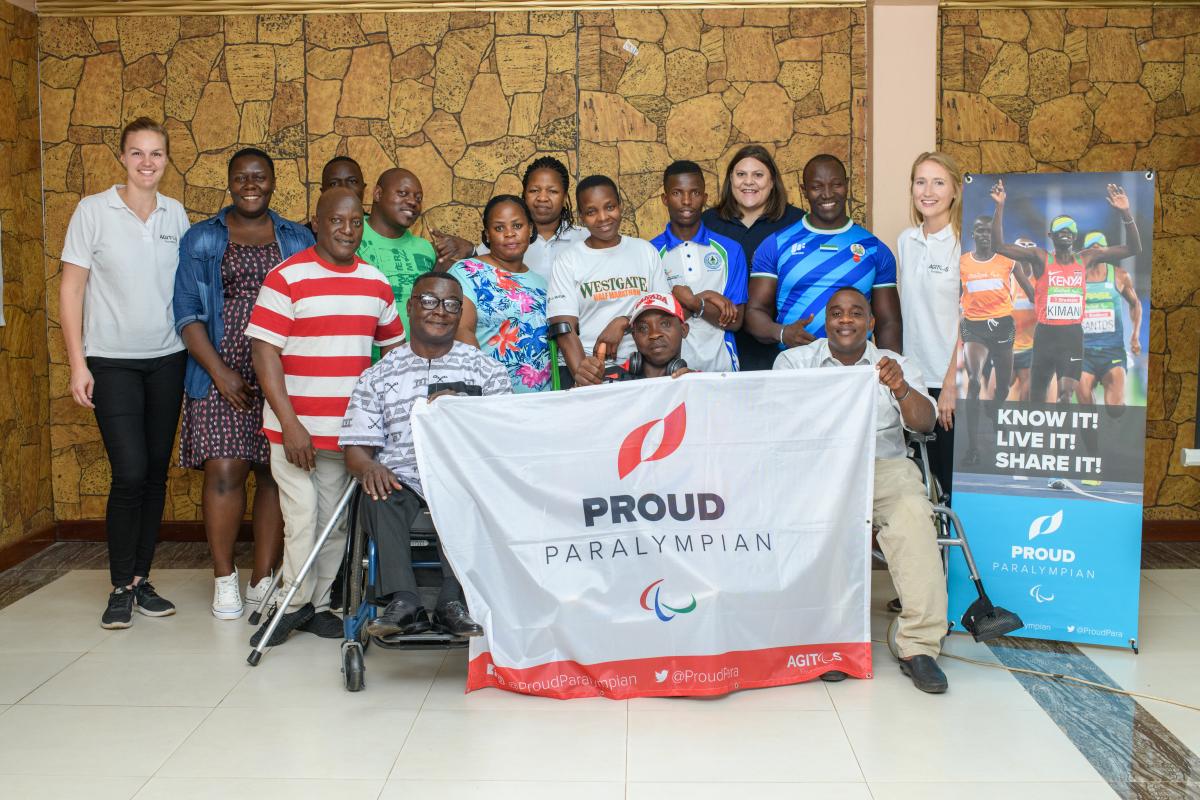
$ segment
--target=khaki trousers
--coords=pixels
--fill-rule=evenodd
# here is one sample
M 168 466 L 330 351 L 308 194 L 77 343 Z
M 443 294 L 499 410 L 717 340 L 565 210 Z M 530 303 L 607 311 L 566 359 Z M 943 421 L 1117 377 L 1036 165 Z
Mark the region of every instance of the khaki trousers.
M 947 632 L 947 599 L 946 582 L 932 518 L 932 507 L 926 495 L 919 469 L 910 459 L 876 459 L 873 508 L 874 523 L 879 529 L 877 538 L 902 605 L 897 636 L 898 651 L 903 659 L 919 655 L 938 656 L 942 640 Z
M 282 599 L 295 579 L 351 480 L 345 469 L 342 452 L 316 450 L 316 468 L 310 472 L 288 463 L 283 446 L 272 443 L 270 466 L 277 485 L 284 524 L 284 554 L 280 585 L 277 596 Z M 346 520 L 344 516 L 322 548 L 312 568 L 306 576 L 285 612 L 295 611 L 310 601 L 319 612 L 330 607 L 330 587 L 340 567 L 346 540 Z

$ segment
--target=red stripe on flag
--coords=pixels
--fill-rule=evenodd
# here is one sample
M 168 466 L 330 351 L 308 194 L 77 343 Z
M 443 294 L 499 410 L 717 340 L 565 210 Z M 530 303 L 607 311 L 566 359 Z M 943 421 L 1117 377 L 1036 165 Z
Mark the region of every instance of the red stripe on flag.
M 371 356 L 314 356 L 282 355 L 281 360 L 285 373 L 290 376 L 321 377 L 335 377 L 358 376 L 371 365 Z
M 793 684 L 815 679 L 825 672 L 841 671 L 852 677 L 868 679 L 873 677 L 870 642 L 788 646 L 701 656 L 667 656 L 613 661 L 587 665 L 571 661 L 559 661 L 526 668 L 508 668 L 495 665 L 489 652 L 483 652 L 468 664 L 467 691 L 493 687 L 515 692 L 564 699 L 599 696 L 614 699 L 653 696 L 703 696 L 722 695 L 741 689 Z

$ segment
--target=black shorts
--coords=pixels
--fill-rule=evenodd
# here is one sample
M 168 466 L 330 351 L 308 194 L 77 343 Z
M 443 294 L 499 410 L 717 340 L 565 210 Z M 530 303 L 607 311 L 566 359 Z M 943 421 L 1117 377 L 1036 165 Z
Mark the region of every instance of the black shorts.
M 1031 369 L 1033 352 L 1031 348 L 1020 351 L 1014 351 L 1013 360 L 1013 366 L 1014 370 Z
M 1084 348 L 1083 371 L 1089 373 L 1099 380 L 1108 372 L 1113 369 L 1127 369 L 1127 357 L 1124 347 L 1106 347 L 1102 348 Z
M 962 319 L 960 323 L 960 333 L 963 342 L 975 342 L 985 345 L 989 350 L 1002 347 L 1006 345 L 1011 346 L 1015 338 L 1015 325 L 1012 316 L 1004 316 L 999 318 L 979 320 Z
M 1083 333 L 1081 324 L 1049 325 L 1038 323 L 1035 329 L 1033 351 L 1032 370 L 1036 372 L 1043 370 L 1055 375 L 1060 379 L 1078 380 L 1081 374 L 1083 365 Z

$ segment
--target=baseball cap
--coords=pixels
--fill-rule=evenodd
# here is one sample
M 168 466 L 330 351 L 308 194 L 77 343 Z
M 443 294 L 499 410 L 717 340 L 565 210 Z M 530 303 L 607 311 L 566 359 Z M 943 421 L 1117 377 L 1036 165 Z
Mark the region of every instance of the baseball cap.
M 636 303 L 632 312 L 630 322 L 634 321 L 643 313 L 650 310 L 661 311 L 673 315 L 682 321 L 686 320 L 683 308 L 672 295 L 660 293 L 649 293 L 641 297 Z
M 1074 219 L 1066 215 L 1061 215 L 1055 217 L 1051 222 L 1051 232 L 1057 232 L 1064 229 L 1069 230 L 1074 233 L 1078 232 L 1077 224 Z

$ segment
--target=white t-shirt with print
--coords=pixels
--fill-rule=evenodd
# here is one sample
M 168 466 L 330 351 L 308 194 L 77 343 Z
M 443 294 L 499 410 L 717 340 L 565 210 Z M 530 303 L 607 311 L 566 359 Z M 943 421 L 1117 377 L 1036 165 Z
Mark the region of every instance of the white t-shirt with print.
M 618 316 L 631 314 L 634 304 L 644 293 L 655 292 L 669 294 L 671 290 L 655 248 L 645 240 L 624 235 L 615 247 L 595 249 L 580 241 L 564 249 L 556 256 L 551 276 L 546 317 L 573 316 L 579 319 L 579 336 L 585 352 L 591 354 L 596 341 L 606 325 Z M 621 341 L 616 354 L 607 354 L 620 360 L 631 355 L 637 349 L 630 334 L 626 334 Z

